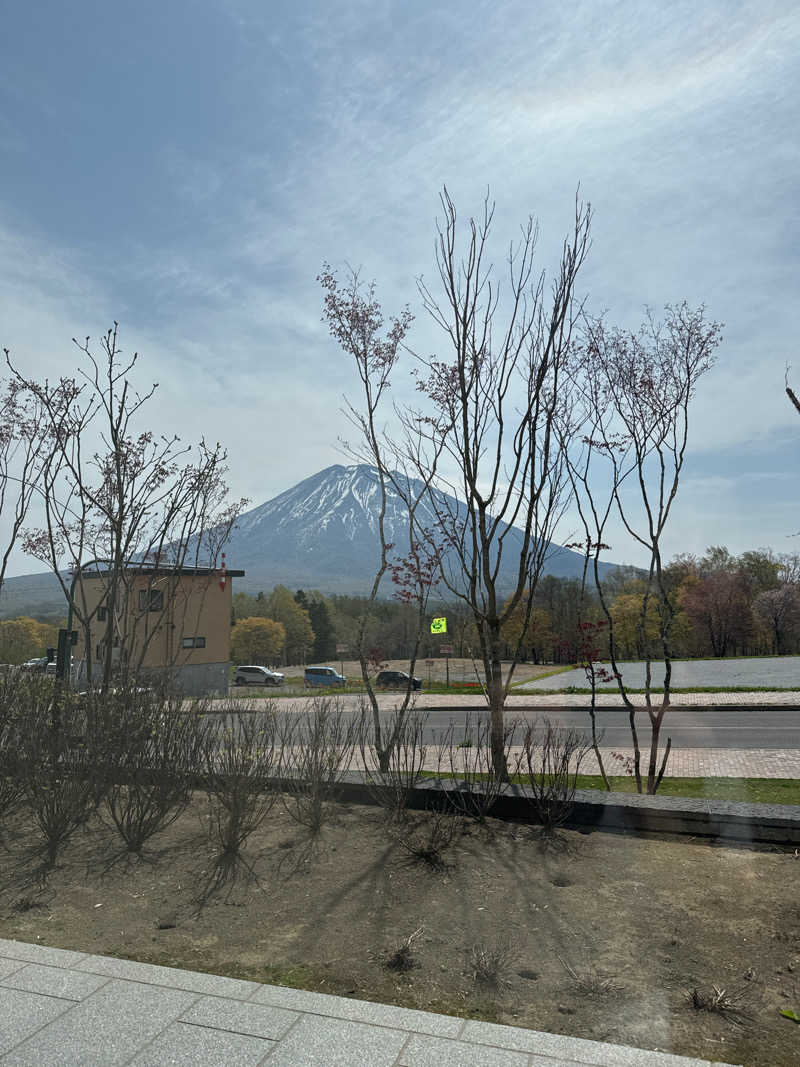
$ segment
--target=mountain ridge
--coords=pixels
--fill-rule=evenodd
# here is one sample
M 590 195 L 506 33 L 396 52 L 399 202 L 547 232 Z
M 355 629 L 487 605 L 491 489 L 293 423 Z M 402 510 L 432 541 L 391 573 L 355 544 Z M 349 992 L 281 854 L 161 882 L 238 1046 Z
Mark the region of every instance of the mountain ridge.
M 236 579 L 235 591 L 254 592 L 281 584 L 294 588 L 317 589 L 327 594 L 365 595 L 374 579 L 379 559 L 377 536 L 380 488 L 376 469 L 365 464 L 348 465 L 335 464 L 312 475 L 240 516 L 226 549 L 228 567 L 246 570 L 245 578 Z M 64 609 L 64 599 L 54 574 L 36 574 L 8 578 L 0 596 L 0 617 L 21 613 L 29 597 L 40 615 Z M 407 510 L 398 494 L 389 486 L 385 519 L 386 539 L 401 545 L 407 538 Z M 555 545 L 544 572 L 561 577 L 581 577 L 583 555 Z M 421 505 L 420 526 L 435 526 L 435 514 L 430 505 Z M 499 583 L 504 590 L 513 586 L 516 576 L 510 561 L 506 580 Z M 465 507 L 456 498 L 433 489 L 456 510 Z M 391 595 L 388 580 L 383 590 L 385 596 Z M 615 564 L 603 563 L 602 570 L 612 569 Z M 511 537 L 522 536 L 512 527 Z

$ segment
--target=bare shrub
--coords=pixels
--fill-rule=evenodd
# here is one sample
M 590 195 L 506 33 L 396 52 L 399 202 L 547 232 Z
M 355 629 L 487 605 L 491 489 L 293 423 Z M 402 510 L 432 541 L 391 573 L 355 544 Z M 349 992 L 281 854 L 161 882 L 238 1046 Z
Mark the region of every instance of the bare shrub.
M 451 723 L 440 742 L 439 764 L 443 773 L 449 773 L 453 780 L 454 789 L 446 791 L 447 800 L 459 813 L 483 823 L 507 785 L 507 781 L 495 772 L 497 745 L 493 749 L 491 716 L 486 712 L 473 716 L 468 712 L 463 729 Z M 502 766 L 507 766 L 519 725 L 518 721 L 503 724 L 502 749 Z
M 24 791 L 20 764 L 19 743 L 20 718 L 19 691 L 26 681 L 20 671 L 7 671 L 0 674 L 0 819 L 5 818 L 18 808 L 24 798 Z
M 469 969 L 473 982 L 486 988 L 497 989 L 511 985 L 508 975 L 508 971 L 513 963 L 514 956 L 510 944 L 506 942 L 497 942 L 491 945 L 479 944 L 473 945 L 470 952 Z
M 236 713 L 226 711 L 206 733 L 204 757 L 204 777 L 210 812 L 209 832 L 218 850 L 216 861 L 216 875 L 223 882 L 235 877 L 243 863 L 242 850 L 248 839 L 264 821 L 277 800 L 285 754 L 274 708 L 271 701 L 264 710 L 238 704 Z
M 101 814 L 114 825 L 129 853 L 140 853 L 146 842 L 173 822 L 189 803 L 194 779 L 202 768 L 206 724 L 200 713 L 204 706 L 198 702 L 188 703 L 178 696 L 153 692 L 132 685 L 102 694 L 97 699 L 93 709 L 94 723 L 89 735 L 89 746 L 100 753 L 105 783 L 105 803 Z
M 25 798 L 44 840 L 45 868 L 54 866 L 59 852 L 76 830 L 87 822 L 97 805 L 98 786 L 94 767 L 83 738 L 85 731 L 85 713 L 81 697 L 57 685 L 49 678 L 31 678 L 17 690 L 17 741 L 18 765 Z
M 428 715 L 396 709 L 388 723 L 386 747 L 378 746 L 374 738 L 374 730 L 366 708 L 362 708 L 359 730 L 359 747 L 366 788 L 376 803 L 382 807 L 390 820 L 397 821 L 405 817 L 410 796 L 422 777 L 428 749 L 424 741 L 424 734 Z
M 435 808 L 427 812 L 420 818 L 396 830 L 393 835 L 398 844 L 408 853 L 413 862 L 421 863 L 434 870 L 445 870 L 449 866 L 445 858 L 447 852 L 463 830 L 462 818 L 449 811 Z
M 424 931 L 424 926 L 421 926 L 416 930 L 403 941 L 397 949 L 386 958 L 385 965 L 389 970 L 399 973 L 406 973 L 417 965 L 412 953 L 412 945 L 415 939 L 419 937 Z
M 284 715 L 280 723 L 280 745 L 285 754 L 286 775 L 284 779 L 287 795 L 287 809 L 292 818 L 315 834 L 319 833 L 326 818 L 328 804 L 335 796 L 344 777 L 350 769 L 358 737 L 359 723 L 345 711 L 337 697 L 316 695 L 312 699 L 310 712 L 298 714 L 290 712 Z
M 742 1002 L 750 990 L 746 987 L 735 990 L 727 990 L 712 984 L 711 989 L 703 989 L 696 987 L 685 994 L 686 1000 L 695 1011 L 705 1011 L 720 1015 L 735 1026 L 744 1027 L 752 1022 L 752 1015 L 743 1007 Z
M 618 993 L 621 988 L 616 979 L 616 975 L 599 970 L 591 961 L 579 968 L 575 968 L 562 957 L 557 957 L 574 983 L 581 996 L 588 998 L 600 998 Z
M 534 819 L 540 823 L 545 836 L 552 837 L 569 816 L 573 806 L 580 766 L 591 746 L 581 732 L 556 726 L 548 719 L 537 719 L 525 729 L 517 771 L 530 791 L 530 803 Z

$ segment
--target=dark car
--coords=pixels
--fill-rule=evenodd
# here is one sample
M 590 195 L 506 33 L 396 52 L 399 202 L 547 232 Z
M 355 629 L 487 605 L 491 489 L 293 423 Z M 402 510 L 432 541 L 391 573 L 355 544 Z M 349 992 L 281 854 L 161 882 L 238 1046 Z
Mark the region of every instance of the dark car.
M 375 683 L 377 687 L 384 688 L 400 688 L 405 689 L 408 687 L 409 677 L 408 673 L 402 671 L 388 670 L 380 672 L 377 676 Z M 422 685 L 421 680 L 415 677 L 412 681 L 412 686 L 413 690 L 420 690 Z

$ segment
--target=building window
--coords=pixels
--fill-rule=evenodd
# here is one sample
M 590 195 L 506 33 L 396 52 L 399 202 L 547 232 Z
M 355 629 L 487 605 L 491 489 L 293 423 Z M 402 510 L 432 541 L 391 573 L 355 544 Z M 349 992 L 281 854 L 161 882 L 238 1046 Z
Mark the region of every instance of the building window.
M 139 610 L 143 612 L 147 611 L 154 612 L 163 610 L 163 591 L 154 589 L 139 590 Z
M 103 606 L 97 608 L 97 622 L 105 622 L 107 618 L 107 608 Z
M 182 645 L 184 649 L 189 648 L 206 648 L 206 638 L 203 636 L 195 637 L 184 637 L 182 641 Z

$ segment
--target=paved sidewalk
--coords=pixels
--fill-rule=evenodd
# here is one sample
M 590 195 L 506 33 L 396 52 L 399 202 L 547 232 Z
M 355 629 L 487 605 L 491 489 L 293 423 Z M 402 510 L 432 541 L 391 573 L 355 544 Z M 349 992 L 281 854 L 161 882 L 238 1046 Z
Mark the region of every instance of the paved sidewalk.
M 666 772 L 668 777 L 707 778 L 749 778 L 800 779 L 800 749 L 746 749 L 688 748 L 672 747 Z M 634 760 L 634 751 L 632 747 L 619 747 L 612 749 L 601 746 L 600 750 L 607 774 L 615 776 L 627 774 L 625 759 Z M 591 751 L 580 765 L 581 774 L 600 774 L 596 756 Z M 642 759 L 644 767 L 649 754 L 649 738 L 642 746 Z
M 225 1067 L 429 1067 L 702 1067 L 707 1061 L 642 1050 L 269 985 L 0 939 L 0 1063 L 43 1067 L 82 1065 Z
M 674 709 L 712 707 L 763 707 L 800 706 L 800 691 L 784 691 L 762 692 L 751 692 L 679 693 L 670 695 L 670 707 Z M 587 708 L 590 703 L 590 695 L 563 692 L 554 694 L 541 694 L 534 691 L 512 690 L 506 703 L 506 708 L 523 707 L 535 708 L 568 707 Z M 479 694 L 474 697 L 470 694 L 434 694 L 426 695 L 423 691 L 417 704 L 435 708 L 452 706 L 461 707 L 471 706 L 486 707 L 485 702 Z M 619 694 L 598 694 L 596 698 L 597 707 L 623 708 L 624 704 Z M 629 700 L 636 706 L 644 707 L 646 702 L 645 694 L 630 694 Z M 652 701 L 657 705 L 660 694 L 653 694 Z
M 673 709 L 712 707 L 763 707 L 800 706 L 800 691 L 750 692 L 678 693 L 670 696 L 670 705 Z M 534 691 L 512 690 L 506 702 L 506 708 L 587 708 L 591 697 L 585 694 L 566 693 L 544 694 Z M 431 710 L 448 708 L 485 710 L 487 702 L 480 691 L 461 693 L 427 693 L 424 689 L 416 695 L 415 703 L 418 708 Z M 288 709 L 306 707 L 314 697 L 306 692 L 278 697 L 280 707 Z M 404 694 L 397 692 L 381 692 L 376 694 L 380 710 L 391 712 L 402 699 Z M 596 707 L 624 708 L 624 704 L 619 694 L 597 694 Z M 246 705 L 262 701 L 262 697 L 254 698 L 233 688 L 225 701 Z M 337 697 L 345 707 L 358 708 L 365 698 L 359 694 L 342 694 Z M 637 706 L 645 707 L 645 696 L 641 694 L 630 694 L 630 701 Z M 657 703 L 659 694 L 653 694 L 653 702 Z

